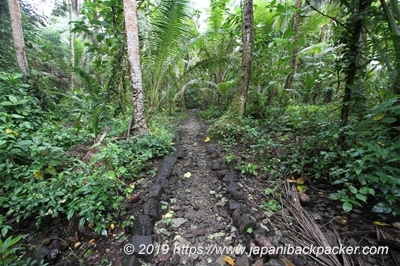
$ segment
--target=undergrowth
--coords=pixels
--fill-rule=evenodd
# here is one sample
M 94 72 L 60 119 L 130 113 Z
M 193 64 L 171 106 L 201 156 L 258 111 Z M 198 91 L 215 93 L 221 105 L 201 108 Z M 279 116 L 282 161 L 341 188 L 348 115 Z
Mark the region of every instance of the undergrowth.
M 283 108 L 271 108 L 266 111 L 262 119 L 247 117 L 243 118 L 241 125 L 229 124 L 220 133 L 224 138 L 224 146 L 228 148 L 227 162 L 235 163 L 237 169 L 246 174 L 255 176 L 262 175 L 275 179 L 280 179 L 305 177 L 310 180 L 323 180 L 329 183 L 336 192 L 331 194 L 330 198 L 334 200 L 341 200 L 344 211 L 349 211 L 356 207 L 369 209 L 377 213 L 399 215 L 400 180 L 398 178 L 400 171 L 398 167 L 400 156 L 399 128 L 392 125 L 400 113 L 400 109 L 395 98 L 369 108 L 361 118 L 353 118 L 352 125 L 344 129 L 339 127 L 338 115 L 338 108 L 333 105 L 318 106 L 312 105 L 293 105 Z M 345 147 L 337 145 L 340 130 L 345 130 L 347 142 Z M 244 151 L 242 156 L 234 156 L 235 151 L 238 147 Z
M 4 249 L 0 263 L 4 261 L 4 255 L 7 250 L 8 261 L 13 261 L 13 246 L 20 240 L 20 236 L 12 236 L 12 227 L 4 225 L 3 221 L 16 219 L 17 223 L 27 219 L 34 219 L 37 227 L 41 225 L 41 221 L 46 217 L 58 218 L 63 217 L 70 219 L 77 216 L 80 226 L 87 224 L 97 232 L 105 234 L 110 223 L 118 224 L 117 216 L 123 214 L 122 202 L 135 190 L 133 181 L 148 175 L 154 175 L 156 170 L 153 164 L 154 159 L 166 155 L 172 151 L 174 135 L 170 121 L 160 116 L 150 122 L 151 134 L 121 139 L 111 133 L 119 133 L 126 129 L 126 125 L 120 125 L 121 117 L 106 122 L 113 128 L 103 141 L 99 142 L 94 127 L 98 130 L 105 125 L 105 116 L 94 108 L 92 113 L 85 109 L 75 118 L 67 117 L 63 120 L 54 121 L 51 117 L 62 117 L 41 108 L 38 101 L 30 92 L 30 86 L 22 81 L 22 75 L 0 73 L 0 148 L 0 228 L 1 232 L 0 243 Z M 83 121 L 96 121 L 95 124 Z M 61 108 L 60 113 L 67 111 Z M 78 113 L 78 105 L 74 110 Z

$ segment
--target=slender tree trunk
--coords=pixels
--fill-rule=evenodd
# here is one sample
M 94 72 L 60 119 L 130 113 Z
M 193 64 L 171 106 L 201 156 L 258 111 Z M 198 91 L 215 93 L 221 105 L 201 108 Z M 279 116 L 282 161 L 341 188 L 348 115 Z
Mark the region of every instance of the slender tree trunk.
M 380 0 L 382 7 L 392 33 L 392 38 L 395 54 L 395 68 L 396 70 L 395 77 L 392 84 L 392 89 L 395 94 L 400 94 L 400 30 L 398 26 L 397 22 L 400 22 L 400 14 L 397 1 L 391 0 L 392 9 L 391 10 L 385 0 Z
M 69 88 L 71 91 L 74 87 L 74 72 L 73 70 L 75 66 L 75 54 L 74 43 L 75 35 L 72 31 L 74 27 L 73 23 L 77 9 L 76 4 L 76 0 L 69 0 L 70 8 L 69 12 L 69 16 L 70 24 L 69 23 L 70 29 L 70 36 L 69 41 L 70 41 L 69 45 L 70 51 L 70 59 Z
M 132 90 L 133 104 L 133 115 L 129 126 L 127 135 L 129 136 L 132 129 L 136 130 L 139 133 L 147 133 L 148 131 L 144 105 L 143 85 L 142 80 L 142 74 L 140 61 L 139 46 L 139 42 L 137 18 L 137 8 L 135 0 L 124 0 L 124 9 L 126 33 L 127 37 L 127 41 L 128 59 L 130 67 L 130 78 Z
M 236 96 L 231 105 L 229 111 L 233 115 L 243 116 L 245 108 L 248 89 L 249 89 L 251 73 L 252 65 L 253 41 L 253 0 L 244 0 L 244 11 L 243 34 L 242 38 L 243 42 L 242 53 L 242 60 L 240 73 L 240 77 L 238 86 Z
M 24 39 L 22 26 L 21 13 L 19 5 L 19 0 L 8 0 L 8 5 L 10 14 L 12 33 L 13 40 L 16 54 L 17 62 L 18 66 L 22 73 L 27 74 L 29 73 L 28 63 L 26 54 L 25 49 Z
M 294 30 L 295 34 L 293 40 L 295 44 L 295 46 L 292 53 L 291 62 L 291 71 L 287 77 L 284 88 L 287 89 L 291 89 L 292 87 L 293 78 L 297 71 L 297 60 L 299 48 L 297 44 L 295 43 L 297 42 L 299 38 L 300 28 L 300 19 L 302 4 L 302 0 L 297 0 L 296 3 L 296 8 L 297 10 L 294 19 Z
M 360 55 L 360 48 L 363 25 L 364 17 L 363 13 L 366 11 L 371 4 L 371 0 L 359 0 L 357 6 L 354 11 L 352 24 L 353 24 L 351 36 L 347 44 L 348 48 L 347 55 L 346 53 L 345 57 L 349 63 L 348 63 L 344 94 L 342 102 L 341 113 L 340 117 L 341 119 L 341 127 L 342 129 L 339 135 L 338 142 L 339 146 L 344 146 L 346 138 L 344 128 L 349 124 L 349 120 L 351 107 L 351 95 L 356 82 L 356 75 L 359 68 L 358 60 Z

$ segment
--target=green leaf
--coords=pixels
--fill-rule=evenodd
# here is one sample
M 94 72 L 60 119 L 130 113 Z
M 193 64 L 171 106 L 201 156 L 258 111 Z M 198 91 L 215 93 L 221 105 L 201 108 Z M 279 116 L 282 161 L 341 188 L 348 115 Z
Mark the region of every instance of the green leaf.
M 392 210 L 393 209 L 389 206 L 390 205 L 384 202 L 380 202 L 373 206 L 373 207 L 371 211 L 377 213 L 387 213 L 387 214 L 391 212 Z
M 358 193 L 357 195 L 356 193 L 356 198 L 364 202 L 368 201 L 367 200 L 367 197 L 363 194 Z
M 356 194 L 358 193 L 358 189 L 353 186 L 349 186 L 348 189 L 349 189 L 351 193 Z
M 349 202 L 344 202 L 342 206 L 343 210 L 346 212 L 348 212 L 352 210 L 353 209 L 353 205 Z
M 276 191 L 275 190 L 274 188 L 266 188 L 264 191 L 265 194 L 268 195 L 272 194 Z

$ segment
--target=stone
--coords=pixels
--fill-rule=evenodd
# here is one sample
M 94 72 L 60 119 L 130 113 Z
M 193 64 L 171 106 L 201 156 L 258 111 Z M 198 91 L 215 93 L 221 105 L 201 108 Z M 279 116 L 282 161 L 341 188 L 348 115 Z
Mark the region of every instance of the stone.
M 151 216 L 149 217 L 155 220 L 159 220 L 161 217 L 161 211 L 160 202 L 157 200 L 153 198 L 149 198 L 144 204 L 143 207 L 143 213 L 146 215 Z
M 229 200 L 228 203 L 228 207 L 230 211 L 231 212 L 232 212 L 236 209 L 238 209 L 242 207 L 242 204 L 234 200 Z
M 34 247 L 31 251 L 27 253 L 26 258 L 30 258 L 34 261 L 39 262 L 49 255 L 50 251 L 50 250 L 47 246 L 43 245 L 41 245 L 37 247 Z
M 160 167 L 159 167 L 156 175 L 158 180 L 158 178 L 168 178 L 171 174 L 173 165 L 177 162 L 177 158 L 172 156 L 165 156 L 162 162 Z
M 260 259 L 257 259 L 253 265 L 254 266 L 264 266 L 264 259 L 262 258 L 258 258 Z
M 152 237 L 150 236 L 138 235 L 134 235 L 131 240 L 131 244 L 133 245 L 134 250 L 133 255 L 149 260 L 153 255 L 152 253 L 147 253 L 147 251 L 153 251 L 154 253 L 154 250 L 147 250 L 147 247 L 151 247 L 153 242 Z
M 183 218 L 175 218 L 171 219 L 171 226 L 175 228 L 179 228 L 181 226 L 186 222 L 187 222 L 187 219 Z
M 231 194 L 240 190 L 240 188 L 241 188 L 239 184 L 235 182 L 230 182 L 226 189 L 226 192 L 230 194 Z
M 214 172 L 215 171 L 221 170 L 228 169 L 228 167 L 225 162 L 217 162 L 215 163 L 211 166 L 211 168 Z
M 133 256 L 129 256 L 123 263 L 122 266 L 140 266 L 142 265 L 138 258 L 136 256 L 132 255 Z
M 250 266 L 250 261 L 248 256 L 243 256 L 241 257 L 240 257 L 235 260 L 235 264 L 233 265 L 238 266 Z
M 164 190 L 163 186 L 159 184 L 156 184 L 152 186 L 149 190 L 148 197 L 151 198 L 156 198 L 154 199 L 160 200 L 161 196 L 164 191 Z
M 280 259 L 276 258 L 270 258 L 268 262 L 268 265 L 271 266 L 283 266 L 286 265 L 282 263 Z
M 237 176 L 236 172 L 232 171 L 229 171 L 223 176 L 222 181 L 227 184 L 228 184 L 232 182 L 236 182 L 238 179 L 238 174 Z
M 178 159 L 182 159 L 186 157 L 188 154 L 187 149 L 184 147 L 179 147 L 174 151 L 173 156 L 176 157 Z
M 156 177 L 155 184 L 157 184 L 161 186 L 165 189 L 167 189 L 169 185 L 169 182 L 167 178 L 163 177 L 158 177 L 157 179 Z
M 247 229 L 251 227 L 251 228 L 255 229 L 258 227 L 256 222 L 247 214 L 243 214 L 242 216 L 240 209 L 235 209 L 232 214 L 233 225 L 238 228 L 240 233 L 242 233 L 246 232 Z

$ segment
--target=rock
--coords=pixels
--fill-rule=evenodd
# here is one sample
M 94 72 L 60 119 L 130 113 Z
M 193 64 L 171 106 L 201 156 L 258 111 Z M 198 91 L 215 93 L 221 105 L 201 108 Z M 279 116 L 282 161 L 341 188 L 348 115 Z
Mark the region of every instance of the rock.
M 39 262 L 49 255 L 50 251 L 50 250 L 47 246 L 43 245 L 41 245 L 37 247 L 34 247 L 31 251 L 27 253 L 26 258 L 30 258 L 34 261 Z
M 176 157 L 178 159 L 182 159 L 186 157 L 188 154 L 187 149 L 183 147 L 179 147 L 174 151 L 173 156 Z
M 232 212 L 236 209 L 238 209 L 242 207 L 242 204 L 234 200 L 229 200 L 228 203 L 228 207 L 231 212 Z
M 227 188 L 226 187 L 226 192 L 230 194 L 231 194 L 240 190 L 240 188 L 241 188 L 239 184 L 235 182 L 230 182 Z
M 217 162 L 215 163 L 211 166 L 211 168 L 214 172 L 215 171 L 221 170 L 228 169 L 228 167 L 225 162 Z
M 257 259 L 253 265 L 254 266 L 263 266 L 264 264 L 264 259 L 262 258 L 258 258 L 260 259 Z
M 169 182 L 167 178 L 163 177 L 158 177 L 157 179 L 156 177 L 155 184 L 157 184 L 164 188 L 164 190 L 168 188 L 169 184 Z
M 151 236 L 138 235 L 134 235 L 131 240 L 131 244 L 133 245 L 134 250 L 133 255 L 149 260 L 152 256 L 154 254 L 150 253 L 147 253 L 147 251 L 153 251 L 154 253 L 154 250 L 146 250 L 148 249 L 146 248 L 151 246 L 153 241 Z
M 232 171 L 229 171 L 223 176 L 222 181 L 227 184 L 228 184 L 232 182 L 236 182 L 238 179 L 238 174 L 237 176 L 236 172 Z
M 230 193 L 231 198 L 238 201 L 244 201 L 245 199 L 245 198 L 244 194 L 239 191 L 235 191 L 235 192 Z
M 153 234 L 153 224 L 149 215 L 142 214 L 135 218 L 134 232 L 137 236 L 138 235 L 148 236 Z
M 150 198 L 144 203 L 143 208 L 143 212 L 144 214 L 149 216 L 155 220 L 159 220 L 161 217 L 161 211 L 160 202 L 157 200 L 153 198 Z
M 240 209 L 235 209 L 232 214 L 233 225 L 238 228 L 240 233 L 242 233 L 246 232 L 247 229 L 251 227 L 254 229 L 258 226 L 257 225 L 256 223 L 249 215 L 245 214 L 242 215 Z
M 57 260 L 60 254 L 60 250 L 58 249 L 51 249 L 47 256 L 47 260 L 51 263 L 55 263 Z
M 122 266 L 140 266 L 142 265 L 138 258 L 136 256 L 132 255 L 133 256 L 129 256 L 123 263 Z
M 149 190 L 148 197 L 150 198 L 154 198 L 158 200 L 160 200 L 161 196 L 164 191 L 163 186 L 160 185 L 160 184 L 156 184 L 152 186 Z
M 270 258 L 268 262 L 268 266 L 283 266 L 286 265 L 282 263 L 281 260 L 280 260 L 276 258 Z
M 175 218 L 171 219 L 171 226 L 175 228 L 177 228 L 181 226 L 186 222 L 187 222 L 187 219 L 183 218 Z
M 162 162 L 160 167 L 159 167 L 156 175 L 158 180 L 158 178 L 168 178 L 171 174 L 173 165 L 176 163 L 177 159 L 176 157 L 170 156 L 165 156 Z
M 240 257 L 235 260 L 235 264 L 233 265 L 238 266 L 250 266 L 250 261 L 248 256 L 242 256 Z

